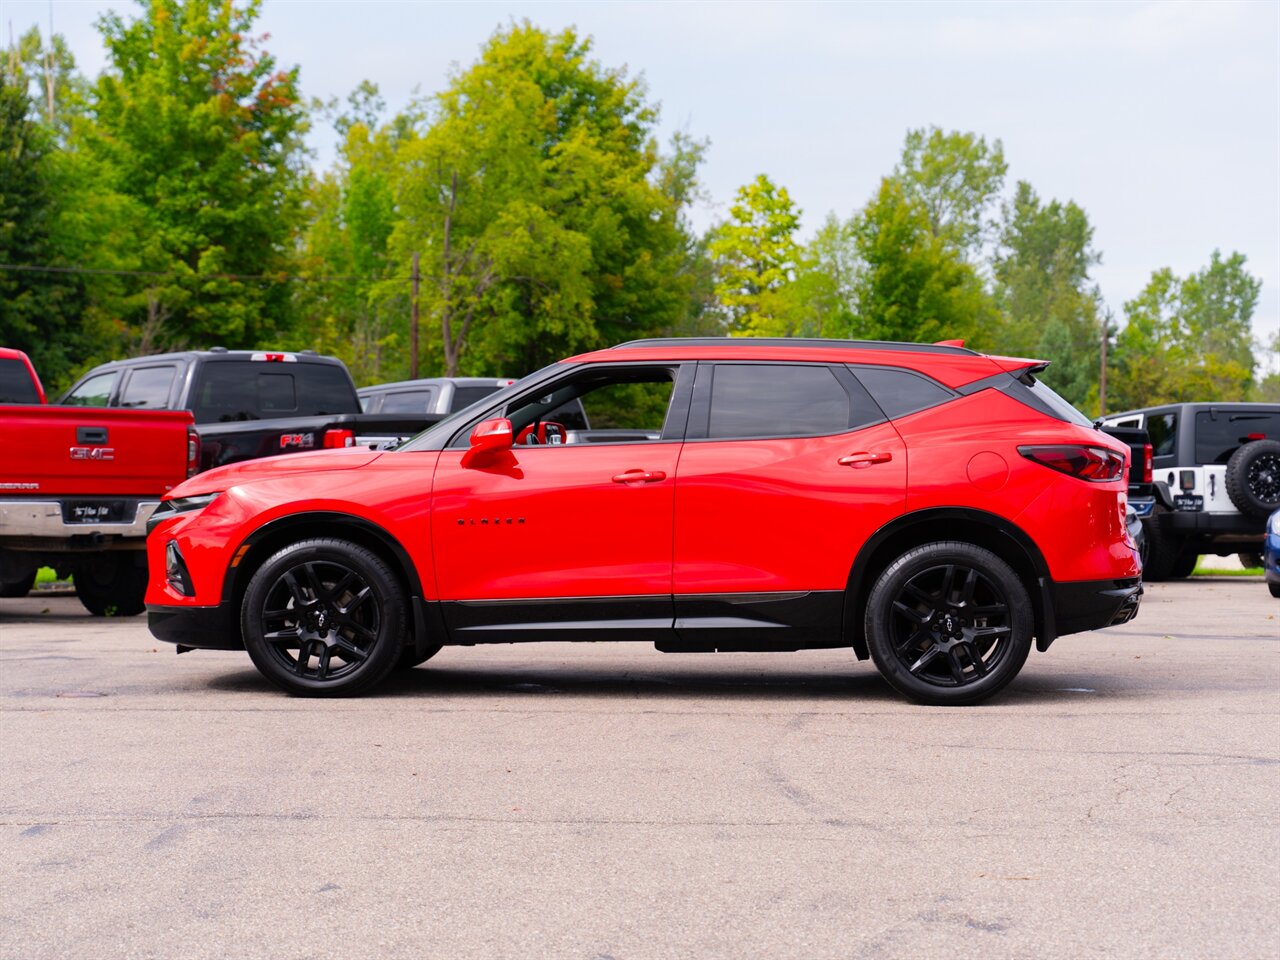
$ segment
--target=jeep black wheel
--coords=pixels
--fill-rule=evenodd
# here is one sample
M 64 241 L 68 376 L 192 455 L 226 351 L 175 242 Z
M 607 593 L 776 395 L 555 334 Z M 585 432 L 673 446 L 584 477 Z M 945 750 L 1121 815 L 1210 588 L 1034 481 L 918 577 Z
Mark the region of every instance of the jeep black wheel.
M 1238 559 L 1244 568 L 1249 569 L 1262 568 L 1264 564 L 1263 557 L 1260 552 L 1242 552 L 1237 555 Z
M 1021 581 L 1007 563 L 983 548 L 960 542 L 942 542 L 915 548 L 888 566 L 878 578 L 868 599 L 865 627 L 871 653 L 880 672 L 891 685 L 916 701 L 941 705 L 967 705 L 986 699 L 1005 687 L 1019 672 L 1029 652 L 1033 629 L 1030 599 Z
M 258 669 L 275 684 L 292 693 L 316 696 L 357 694 L 372 687 L 386 676 L 402 654 L 406 620 L 404 592 L 396 576 L 382 559 L 362 546 L 336 539 L 314 539 L 296 543 L 277 552 L 254 573 L 245 595 L 240 618 L 246 647 Z
M 144 560 L 126 552 L 97 554 L 77 563 L 72 575 L 76 596 L 87 610 L 95 616 L 134 616 L 143 612 L 145 608 L 144 598 L 147 585 L 147 571 Z
M 1265 439 L 1247 443 L 1236 449 L 1228 461 L 1225 478 L 1225 486 L 1232 503 L 1244 514 L 1263 520 L 1280 506 L 1280 441 Z

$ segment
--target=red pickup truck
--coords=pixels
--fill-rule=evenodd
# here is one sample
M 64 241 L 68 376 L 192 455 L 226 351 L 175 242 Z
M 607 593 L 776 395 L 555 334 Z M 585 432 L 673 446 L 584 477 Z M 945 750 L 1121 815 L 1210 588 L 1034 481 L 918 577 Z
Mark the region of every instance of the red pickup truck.
M 0 449 L 6 452 L 0 460 L 0 597 L 21 597 L 30 590 L 39 567 L 48 566 L 73 579 L 78 599 L 94 615 L 135 615 L 142 612 L 146 583 L 145 526 L 163 495 L 195 472 L 199 449 L 191 412 L 47 406 L 41 384 L 25 353 L 0 347 Z

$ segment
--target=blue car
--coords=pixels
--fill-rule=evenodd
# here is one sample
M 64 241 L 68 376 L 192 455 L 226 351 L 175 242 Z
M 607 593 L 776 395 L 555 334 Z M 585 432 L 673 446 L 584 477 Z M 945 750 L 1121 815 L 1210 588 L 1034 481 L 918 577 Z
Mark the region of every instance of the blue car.
M 1270 515 L 1267 523 L 1265 540 L 1263 546 L 1263 562 L 1265 577 L 1270 592 L 1273 597 L 1280 598 L 1280 509 Z

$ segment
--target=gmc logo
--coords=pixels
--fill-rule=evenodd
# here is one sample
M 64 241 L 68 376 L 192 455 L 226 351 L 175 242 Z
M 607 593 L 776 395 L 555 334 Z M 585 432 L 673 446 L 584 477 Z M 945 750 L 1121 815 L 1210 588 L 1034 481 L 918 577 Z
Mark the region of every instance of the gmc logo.
M 280 448 L 292 447 L 314 448 L 314 434 L 310 433 L 303 434 L 286 434 L 280 436 Z
M 114 448 L 106 447 L 88 447 L 74 446 L 69 448 L 70 460 L 87 460 L 114 461 Z

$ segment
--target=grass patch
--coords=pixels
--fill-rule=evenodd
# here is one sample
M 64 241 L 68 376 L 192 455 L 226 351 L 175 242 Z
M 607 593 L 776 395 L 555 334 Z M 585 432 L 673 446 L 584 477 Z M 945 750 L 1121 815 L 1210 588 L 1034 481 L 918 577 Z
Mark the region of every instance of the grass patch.
M 1230 569 L 1222 569 L 1207 565 L 1198 565 L 1191 575 L 1205 575 L 1221 577 L 1246 577 L 1263 576 L 1264 570 L 1260 567 L 1242 569 L 1238 568 Z
M 35 582 L 38 584 L 56 582 L 58 579 L 56 573 L 52 568 L 43 567 L 38 570 Z

